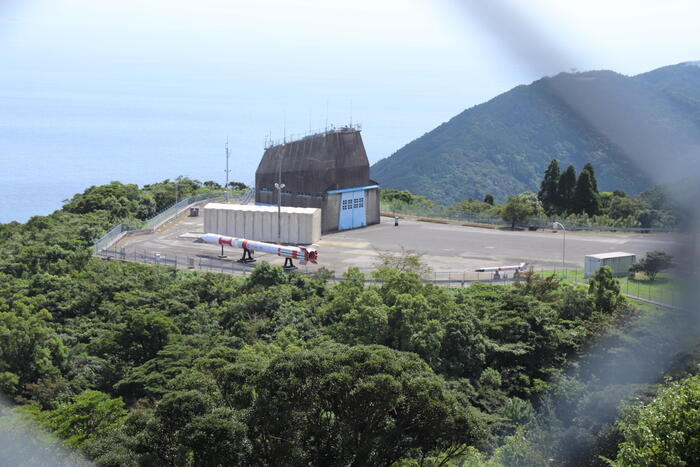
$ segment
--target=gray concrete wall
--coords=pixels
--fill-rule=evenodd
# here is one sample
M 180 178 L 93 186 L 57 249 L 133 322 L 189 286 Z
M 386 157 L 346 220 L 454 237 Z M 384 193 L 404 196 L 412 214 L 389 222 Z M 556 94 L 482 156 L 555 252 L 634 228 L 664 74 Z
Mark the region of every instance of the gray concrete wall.
M 328 194 L 324 201 L 322 209 L 322 232 L 324 233 L 338 231 L 341 196 L 341 194 L 337 193 L 335 194 Z
M 366 220 L 367 225 L 376 224 L 380 222 L 380 212 L 379 193 L 379 189 L 372 189 L 368 190 L 365 190 L 365 198 Z

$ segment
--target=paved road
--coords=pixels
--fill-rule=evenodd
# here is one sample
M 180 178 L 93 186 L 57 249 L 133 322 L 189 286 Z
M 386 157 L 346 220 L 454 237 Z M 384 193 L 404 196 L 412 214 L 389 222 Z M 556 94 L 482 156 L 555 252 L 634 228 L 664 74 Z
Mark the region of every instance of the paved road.
M 402 247 L 423 254 L 423 260 L 436 271 L 460 273 L 480 267 L 514 264 L 528 262 L 538 269 L 560 268 L 562 264 L 563 233 L 548 231 L 508 231 L 404 220 L 395 228 L 392 219 L 383 218 L 380 224 L 361 229 L 324 235 L 319 244 L 319 265 L 307 267 L 310 271 L 322 266 L 340 273 L 352 265 L 364 270 L 372 270 L 378 263 L 377 251 L 401 252 Z M 584 255 L 622 250 L 642 257 L 647 251 L 662 250 L 678 256 L 685 239 L 681 234 L 576 233 L 575 233 L 570 231 L 566 236 L 566 268 L 583 268 Z M 181 217 L 156 233 L 124 238 L 115 248 L 123 247 L 128 254 L 138 251 L 149 254 L 158 253 L 164 256 L 192 257 L 215 257 L 221 252 L 218 246 L 196 243 L 195 239 L 202 233 L 203 218 Z M 257 258 L 281 265 L 284 260 L 275 256 L 258 253 Z M 234 260 L 238 258 L 239 251 L 228 249 L 226 253 Z

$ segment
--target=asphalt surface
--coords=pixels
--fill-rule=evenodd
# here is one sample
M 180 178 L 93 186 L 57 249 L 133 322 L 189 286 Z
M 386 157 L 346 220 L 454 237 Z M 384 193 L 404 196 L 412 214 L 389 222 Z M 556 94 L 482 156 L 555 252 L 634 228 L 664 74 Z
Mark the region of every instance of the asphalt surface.
M 422 254 L 424 262 L 437 272 L 473 275 L 472 270 L 481 267 L 511 265 L 526 261 L 539 270 L 561 268 L 565 234 L 560 231 L 512 231 L 404 220 L 395 228 L 391 218 L 382 218 L 380 224 L 354 230 L 324 235 L 319 243 L 319 264 L 304 267 L 310 272 L 322 266 L 340 273 L 353 265 L 365 271 L 374 269 L 379 263 L 378 252 L 385 251 L 399 253 L 403 249 Z M 127 255 L 138 253 L 149 255 L 159 254 L 169 258 L 178 257 L 178 264 L 184 264 L 187 258 L 217 258 L 221 251 L 219 246 L 195 242 L 199 235 L 203 234 L 203 218 L 182 216 L 154 233 L 126 237 L 111 249 L 118 250 L 123 249 Z M 684 241 L 683 234 L 582 233 L 566 232 L 565 264 L 567 268 L 583 268 L 584 255 L 620 251 L 636 254 L 641 259 L 648 251 L 659 250 L 678 256 Z M 268 254 L 256 253 L 256 259 L 282 265 L 285 259 Z M 234 262 L 243 252 L 226 247 L 227 260 Z

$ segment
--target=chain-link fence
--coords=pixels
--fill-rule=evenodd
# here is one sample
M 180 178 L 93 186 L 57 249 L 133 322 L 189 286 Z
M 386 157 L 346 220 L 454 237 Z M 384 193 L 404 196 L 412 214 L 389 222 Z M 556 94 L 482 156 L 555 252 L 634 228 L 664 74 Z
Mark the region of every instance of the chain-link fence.
M 249 274 L 255 268 L 255 263 L 243 263 L 238 261 L 236 257 L 227 257 L 223 258 L 206 255 L 188 256 L 163 253 L 141 250 L 128 251 L 124 248 L 119 249 L 103 249 L 98 252 L 98 256 L 107 259 L 158 265 L 180 269 L 187 269 L 208 272 L 226 273 L 241 276 Z M 432 283 L 440 286 L 457 288 L 464 287 L 477 282 L 511 285 L 517 280 L 517 276 L 501 272 L 500 278 L 491 273 L 440 271 L 434 271 L 427 274 L 423 277 L 423 283 Z M 365 283 L 378 283 L 372 276 L 373 269 L 361 271 L 365 276 Z M 303 274 L 313 275 L 318 273 L 305 266 L 299 265 L 297 271 Z M 332 273 L 328 280 L 333 282 L 344 280 L 344 277 Z
M 252 200 L 254 199 L 255 195 L 255 188 L 253 187 L 249 187 L 244 193 L 241 197 L 241 199 L 240 203 L 243 204 L 247 204 Z
M 100 251 L 117 241 L 117 240 L 124 231 L 125 224 L 120 223 L 115 226 L 101 238 L 95 241 L 94 247 L 96 252 Z
M 510 223 L 505 222 L 499 215 L 485 212 L 461 212 L 457 214 L 443 207 L 414 206 L 402 203 L 399 207 L 387 202 L 381 202 L 381 210 L 383 215 L 394 215 L 409 216 L 433 220 L 442 220 L 475 224 L 492 225 L 496 227 L 511 227 Z M 672 228 L 630 227 L 613 227 L 563 221 L 567 231 L 588 231 L 629 232 L 649 233 L 656 232 L 674 232 L 679 230 Z M 548 229 L 552 228 L 553 222 L 560 220 L 557 218 L 540 217 L 528 219 L 527 223 L 517 223 L 515 227 L 528 228 L 534 230 L 539 228 Z
M 255 267 L 255 263 L 243 263 L 238 261 L 236 257 L 215 257 L 207 255 L 188 256 L 167 254 L 144 250 L 128 251 L 122 249 L 101 249 L 96 256 L 107 259 L 163 266 L 178 269 L 184 269 L 215 273 L 223 273 L 241 276 L 249 275 Z M 680 308 L 684 307 L 682 287 L 675 278 L 665 277 L 654 282 L 623 277 L 617 279 L 620 285 L 620 292 L 628 297 L 644 301 L 656 306 L 666 308 Z M 513 285 L 520 279 L 513 271 L 507 272 L 501 271 L 499 277 L 493 273 L 483 273 L 471 271 L 433 271 L 423 276 L 422 282 L 449 288 L 464 288 L 476 283 L 502 285 Z M 584 277 L 583 269 L 565 268 L 555 268 L 544 270 L 534 270 L 537 274 L 543 277 L 553 276 L 578 285 L 588 285 L 589 279 Z M 375 269 L 361 270 L 365 277 L 365 284 L 382 284 L 372 274 Z M 343 276 L 327 270 L 324 278 L 333 283 L 345 280 Z M 321 273 L 300 264 L 297 272 L 313 276 Z
M 205 193 L 186 198 L 174 204 L 168 208 L 150 218 L 145 221 L 139 230 L 155 230 L 171 218 L 175 216 L 192 204 L 202 201 L 211 201 L 222 200 L 224 196 L 223 192 L 218 193 Z
M 204 201 L 215 201 L 224 199 L 224 192 L 209 192 L 182 199 L 159 213 L 144 221 L 118 224 L 103 236 L 94 242 L 94 250 L 96 254 L 108 248 L 119 240 L 122 236 L 128 232 L 147 232 L 156 230 L 165 223 L 192 205 Z
M 675 275 L 663 274 L 652 281 L 647 278 L 643 279 L 625 276 L 616 278 L 620 287 L 620 292 L 628 297 L 672 307 L 683 307 L 685 294 L 682 278 Z M 583 269 L 567 268 L 560 267 L 536 272 L 545 277 L 554 275 L 558 278 L 575 283 L 580 284 L 588 285 L 590 278 L 586 278 Z

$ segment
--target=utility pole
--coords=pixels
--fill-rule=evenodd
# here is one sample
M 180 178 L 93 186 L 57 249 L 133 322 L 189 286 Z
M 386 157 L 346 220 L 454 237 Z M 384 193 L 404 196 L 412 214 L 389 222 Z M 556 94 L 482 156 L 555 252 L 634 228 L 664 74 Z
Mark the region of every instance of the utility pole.
M 279 183 L 275 183 L 275 185 L 274 185 L 278 192 L 278 228 L 277 243 L 281 245 L 281 197 L 282 189 L 286 188 L 285 187 L 285 184 Z
M 565 238 L 566 230 L 563 224 L 555 221 L 552 226 L 555 230 L 557 227 L 561 228 L 563 231 L 563 245 L 562 264 L 562 272 L 566 272 L 565 263 Z
M 225 202 L 228 203 L 228 199 L 229 177 L 229 172 L 230 174 L 229 165 L 229 145 L 228 138 L 227 136 L 226 146 L 225 144 L 226 163 L 226 167 L 225 171 L 226 177 L 225 186 L 224 188 Z

